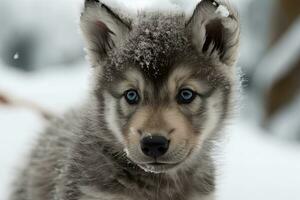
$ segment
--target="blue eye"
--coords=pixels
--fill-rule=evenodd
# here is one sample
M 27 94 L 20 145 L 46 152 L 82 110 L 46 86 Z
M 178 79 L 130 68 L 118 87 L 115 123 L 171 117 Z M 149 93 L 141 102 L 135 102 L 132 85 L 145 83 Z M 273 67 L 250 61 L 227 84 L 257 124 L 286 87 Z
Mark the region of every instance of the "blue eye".
M 128 90 L 124 93 L 124 96 L 126 100 L 128 103 L 129 104 L 133 105 L 134 104 L 138 104 L 139 102 L 139 95 L 137 91 L 132 89 Z
M 197 94 L 193 91 L 189 89 L 183 89 L 181 90 L 180 90 L 177 96 L 177 102 L 180 104 L 188 104 L 192 102 L 195 98 Z

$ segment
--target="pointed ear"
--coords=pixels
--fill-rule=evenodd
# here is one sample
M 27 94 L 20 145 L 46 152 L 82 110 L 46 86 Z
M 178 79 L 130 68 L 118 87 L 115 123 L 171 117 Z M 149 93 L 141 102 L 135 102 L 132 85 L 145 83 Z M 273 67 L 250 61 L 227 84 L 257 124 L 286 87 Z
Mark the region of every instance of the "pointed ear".
M 80 25 L 84 38 L 87 52 L 90 60 L 94 66 L 99 65 L 106 57 L 108 52 L 114 48 L 119 47 L 122 43 L 128 34 L 131 28 L 131 22 L 127 19 L 123 19 L 114 11 L 104 4 L 97 0 L 85 0 L 84 10 L 83 10 L 80 21 Z
M 197 6 L 191 18 L 187 25 L 191 27 L 193 42 L 199 52 L 200 53 L 213 59 L 218 59 L 223 63 L 229 66 L 234 65 L 237 59 L 238 55 L 239 44 L 240 38 L 240 27 L 239 20 L 237 12 L 233 8 L 228 2 L 224 0 L 220 1 L 208 0 L 202 0 Z

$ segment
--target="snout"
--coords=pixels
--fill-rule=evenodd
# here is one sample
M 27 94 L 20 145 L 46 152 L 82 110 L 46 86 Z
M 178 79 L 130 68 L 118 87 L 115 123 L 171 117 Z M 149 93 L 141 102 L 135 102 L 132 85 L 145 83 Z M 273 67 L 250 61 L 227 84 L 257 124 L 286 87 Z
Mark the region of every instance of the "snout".
M 170 141 L 166 138 L 163 136 L 157 136 L 153 135 L 155 136 L 147 136 L 142 139 L 140 143 L 141 149 L 142 151 L 145 155 L 150 157 L 156 159 L 159 157 L 164 155 L 168 150 Z

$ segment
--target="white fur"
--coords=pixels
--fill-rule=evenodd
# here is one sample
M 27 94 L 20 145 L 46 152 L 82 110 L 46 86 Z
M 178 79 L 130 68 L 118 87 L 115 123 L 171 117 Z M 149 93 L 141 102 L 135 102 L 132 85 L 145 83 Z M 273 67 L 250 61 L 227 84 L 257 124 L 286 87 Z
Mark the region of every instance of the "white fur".
M 220 114 L 222 108 L 221 101 L 223 99 L 221 95 L 222 95 L 220 91 L 216 91 L 209 99 L 207 103 L 207 121 L 206 121 L 202 131 L 201 130 L 201 135 L 198 139 L 197 144 L 198 144 L 193 150 L 191 154 L 186 160 L 183 166 L 181 167 L 188 167 L 192 165 L 198 158 L 199 150 L 200 152 L 203 145 L 203 144 L 206 140 L 208 138 L 214 133 L 215 129 L 219 126 Z
M 205 123 L 204 129 L 202 133 L 201 140 L 200 142 L 202 142 L 206 140 L 214 131 L 218 125 L 218 123 L 220 119 L 221 114 L 219 113 L 223 112 L 222 109 L 221 100 L 224 100 L 220 91 L 216 91 L 209 99 L 209 101 L 207 101 L 207 113 L 208 115 L 207 120 Z
M 220 5 L 215 12 L 221 16 L 222 17 L 228 17 L 230 14 L 228 9 L 226 9 L 228 8 L 222 5 Z
M 105 105 L 105 119 L 108 126 L 111 131 L 112 129 L 112 131 L 115 136 L 119 141 L 119 142 L 124 143 L 124 139 L 122 135 L 122 133 L 120 129 L 118 124 L 116 122 L 117 117 L 116 114 L 116 103 L 114 99 L 111 95 L 106 92 L 104 93 Z

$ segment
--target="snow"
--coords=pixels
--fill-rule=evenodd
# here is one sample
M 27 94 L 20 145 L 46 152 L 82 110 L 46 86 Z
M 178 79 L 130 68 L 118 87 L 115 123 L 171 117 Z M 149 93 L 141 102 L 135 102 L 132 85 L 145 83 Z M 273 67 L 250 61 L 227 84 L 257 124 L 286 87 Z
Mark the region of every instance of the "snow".
M 0 64 L 0 92 L 4 94 L 13 95 L 13 97 L 26 100 L 31 101 L 56 114 L 61 114 L 66 110 L 79 104 L 83 101 L 89 91 L 88 86 L 89 69 L 88 64 L 78 63 L 78 66 L 73 66 L 73 68 L 57 70 L 53 71 L 49 70 L 44 70 L 34 74 L 23 74 L 17 71 L 12 70 Z M 1 162 L 0 169 L 0 189 L 1 199 L 6 200 L 12 179 L 16 176 L 16 172 L 19 170 L 26 155 L 34 143 L 35 139 L 48 122 L 42 118 L 40 114 L 27 108 L 19 107 L 5 107 L 0 105 L 0 158 Z
M 88 64 L 79 63 L 72 65 L 72 70 L 68 69 L 66 66 L 62 67 L 56 66 L 56 70 L 47 69 L 43 70 L 36 74 L 24 74 L 20 72 L 0 65 L 0 92 L 6 93 L 18 99 L 20 98 L 24 98 L 24 100 L 30 100 L 34 102 L 34 103 L 38 103 L 49 109 L 51 111 L 56 112 L 60 112 L 62 108 L 70 108 L 70 100 L 76 103 L 80 103 L 83 99 L 80 94 L 79 96 L 77 91 L 88 91 L 89 81 L 87 76 L 89 68 Z
M 17 53 L 15 53 L 13 57 L 13 59 L 17 60 L 18 58 L 19 60 L 19 54 Z
M 125 4 L 123 0 L 112 0 L 114 1 L 108 0 L 102 0 L 102 2 L 112 7 L 123 8 L 127 10 L 129 9 L 131 12 L 135 13 L 141 10 L 145 9 L 149 11 L 154 11 L 158 10 L 163 11 L 182 11 L 188 14 L 192 13 L 192 11 L 200 0 L 190 0 L 188 4 L 183 0 L 163 0 L 165 1 L 159 0 L 132 0 L 126 1 L 126 3 Z
M 18 171 L 21 167 L 23 161 L 25 161 L 25 158 L 35 139 L 39 131 L 41 131 L 44 126 L 45 122 L 40 117 L 40 116 L 30 110 L 23 109 L 18 108 L 2 107 L 0 105 L 0 132 L 1 136 L 0 143 L 0 158 L 1 162 L 0 171 L 0 192 L 2 200 L 6 200 L 10 190 L 10 185 L 12 181 L 16 176 Z
M 224 158 L 221 163 L 223 166 L 219 172 L 221 174 L 219 178 L 219 188 L 218 195 L 220 200 L 240 199 L 245 200 L 267 200 L 265 199 L 280 200 L 286 199 L 293 200 L 300 199 L 299 189 L 300 181 L 299 171 L 300 169 L 300 158 L 299 160 L 300 146 L 298 143 L 288 143 L 274 139 L 271 135 L 254 125 L 249 123 L 247 119 L 239 119 L 230 130 L 231 130 L 224 153 Z
M 224 17 L 228 17 L 230 13 L 229 12 L 228 8 L 224 7 L 226 6 L 220 5 L 215 12 L 221 16 Z

